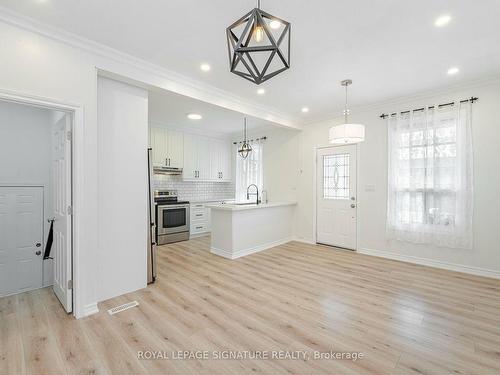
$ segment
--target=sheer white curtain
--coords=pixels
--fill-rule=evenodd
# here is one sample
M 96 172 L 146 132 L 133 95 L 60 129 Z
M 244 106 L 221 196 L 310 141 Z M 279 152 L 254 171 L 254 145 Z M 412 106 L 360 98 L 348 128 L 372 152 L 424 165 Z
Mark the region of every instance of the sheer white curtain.
M 259 195 L 262 191 L 263 185 L 263 170 L 262 165 L 263 145 L 263 141 L 254 141 L 251 145 L 252 151 L 245 160 L 238 153 L 238 147 L 235 148 L 236 158 L 236 202 L 243 202 L 247 201 L 246 191 L 248 186 L 252 184 L 258 185 Z M 249 201 L 254 201 L 256 196 L 252 195 Z M 252 188 L 251 193 L 255 192 L 254 188 Z
M 473 241 L 472 226 L 473 204 L 473 164 L 471 128 L 471 103 L 461 104 L 455 103 L 455 105 L 421 111 L 417 111 L 389 116 L 388 123 L 388 187 L 387 232 L 389 238 L 418 243 L 423 243 L 446 247 L 471 249 Z

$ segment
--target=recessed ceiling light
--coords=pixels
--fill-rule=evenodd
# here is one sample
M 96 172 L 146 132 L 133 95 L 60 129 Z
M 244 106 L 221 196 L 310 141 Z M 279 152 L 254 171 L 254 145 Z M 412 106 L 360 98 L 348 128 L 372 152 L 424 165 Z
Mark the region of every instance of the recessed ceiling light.
M 269 25 L 272 29 L 276 29 L 280 28 L 282 24 L 280 24 L 282 23 L 276 20 L 272 20 L 274 21 L 271 21 Z
M 443 15 L 439 17 L 438 17 L 435 22 L 435 26 L 437 27 L 441 27 L 447 25 L 451 20 L 451 16 L 449 15 Z
M 193 113 L 189 113 L 188 115 L 187 113 L 187 117 L 192 120 L 198 120 L 202 119 L 202 116 L 199 114 Z
M 457 67 L 452 67 L 448 69 L 447 74 L 450 75 L 454 75 L 458 73 L 459 72 L 459 68 Z
M 302 113 L 308 113 L 309 112 L 309 108 L 308 107 L 304 107 L 301 109 Z
M 257 90 L 257 94 L 261 95 L 265 94 L 266 91 L 264 90 L 266 89 L 260 88 Z
M 205 72 L 211 71 L 210 70 L 211 68 L 209 64 L 204 64 L 206 63 L 200 65 L 200 69 Z

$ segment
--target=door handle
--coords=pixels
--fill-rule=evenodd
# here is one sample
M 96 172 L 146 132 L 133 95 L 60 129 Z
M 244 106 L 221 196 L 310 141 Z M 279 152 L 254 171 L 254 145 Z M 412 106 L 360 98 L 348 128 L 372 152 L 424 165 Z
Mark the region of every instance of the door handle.
M 41 243 L 36 243 L 35 247 L 36 246 L 37 247 L 41 247 Z
M 355 204 L 351 204 L 351 208 L 355 208 L 357 206 Z
M 39 249 L 37 252 L 36 250 L 36 255 L 39 256 L 41 255 L 41 251 Z

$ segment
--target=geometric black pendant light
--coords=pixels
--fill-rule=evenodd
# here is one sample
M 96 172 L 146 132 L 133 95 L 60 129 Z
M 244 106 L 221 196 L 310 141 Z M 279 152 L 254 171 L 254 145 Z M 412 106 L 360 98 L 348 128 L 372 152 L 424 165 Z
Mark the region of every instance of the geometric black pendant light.
M 230 71 L 258 85 L 286 70 L 290 68 L 290 42 L 291 24 L 260 9 L 260 0 L 258 0 L 258 7 L 252 10 L 228 27 L 226 31 L 227 36 Z

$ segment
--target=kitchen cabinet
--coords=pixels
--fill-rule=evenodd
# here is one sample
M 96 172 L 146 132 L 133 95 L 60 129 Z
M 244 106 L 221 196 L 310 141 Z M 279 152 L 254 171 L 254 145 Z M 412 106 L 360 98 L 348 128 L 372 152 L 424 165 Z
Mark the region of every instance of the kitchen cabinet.
M 195 237 L 201 235 L 208 234 L 211 230 L 211 217 L 210 219 L 211 212 L 210 208 L 206 207 L 205 203 L 196 202 L 191 204 L 190 209 L 190 235 Z
M 197 135 L 189 134 L 185 133 L 184 136 L 184 146 L 183 150 L 184 154 L 184 161 L 183 178 L 186 180 L 210 180 L 210 139 L 206 137 Z
M 183 159 L 184 155 L 183 148 L 184 143 L 183 140 L 184 135 L 182 132 L 170 130 L 167 130 L 167 151 L 168 165 L 166 166 L 177 168 L 183 168 Z
M 199 135 L 191 134 L 160 127 L 150 127 L 150 145 L 153 150 L 153 167 L 169 167 L 183 169 L 183 179 L 190 181 L 205 181 L 224 182 L 231 181 L 231 170 L 232 166 L 231 159 L 231 142 L 224 140 L 211 138 Z
M 159 127 L 150 127 L 150 145 L 153 150 L 153 167 L 165 167 L 182 168 L 184 163 L 183 160 L 184 156 L 183 147 L 184 149 L 184 144 L 183 140 L 184 134 L 181 132 Z
M 222 140 L 217 140 L 213 139 L 210 143 L 210 179 L 218 181 L 231 181 L 231 146 L 230 142 Z

